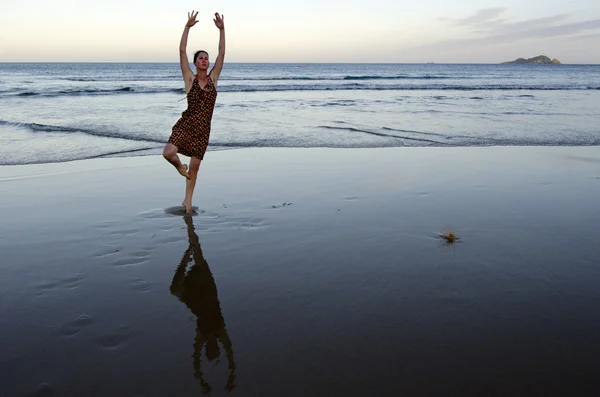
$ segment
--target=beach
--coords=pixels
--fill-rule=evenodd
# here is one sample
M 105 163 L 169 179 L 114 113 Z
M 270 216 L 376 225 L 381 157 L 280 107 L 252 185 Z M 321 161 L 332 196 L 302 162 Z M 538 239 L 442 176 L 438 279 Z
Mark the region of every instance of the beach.
M 209 152 L 201 166 L 194 198 L 196 214 L 186 217 L 181 206 L 185 182 L 161 156 L 101 158 L 45 164 L 0 166 L 0 330 L 0 396 L 163 396 L 167 395 L 306 396 L 592 396 L 600 387 L 596 371 L 600 362 L 600 295 L 599 238 L 600 147 L 510 147 L 258 148 Z M 437 234 L 451 230 L 461 239 L 448 245 Z

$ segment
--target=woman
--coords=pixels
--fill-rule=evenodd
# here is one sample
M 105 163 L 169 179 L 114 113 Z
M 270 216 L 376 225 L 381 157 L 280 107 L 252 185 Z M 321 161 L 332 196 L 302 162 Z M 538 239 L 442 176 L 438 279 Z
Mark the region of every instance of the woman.
M 182 204 L 188 213 L 192 213 L 192 197 L 200 164 L 209 143 L 212 116 L 217 95 L 217 82 L 222 69 L 225 52 L 224 16 L 215 13 L 214 23 L 220 32 L 219 51 L 214 66 L 209 73 L 208 69 L 210 64 L 208 53 L 202 50 L 195 52 L 193 62 L 198 72 L 195 76 L 190 68 L 186 50 L 189 29 L 198 22 L 196 18 L 198 12 L 191 11 L 188 15 L 188 19 L 180 41 L 180 64 L 187 95 L 188 108 L 183 112 L 181 117 L 173 127 L 171 136 L 163 151 L 163 157 L 173 165 L 179 173 L 187 178 L 185 198 Z M 178 153 L 190 157 L 189 168 L 179 160 Z

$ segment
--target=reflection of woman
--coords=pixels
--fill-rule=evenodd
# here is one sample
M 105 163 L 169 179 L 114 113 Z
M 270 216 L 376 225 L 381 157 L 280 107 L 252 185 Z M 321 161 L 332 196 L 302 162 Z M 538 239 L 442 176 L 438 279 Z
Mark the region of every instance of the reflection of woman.
M 221 311 L 216 284 L 209 267 L 203 256 L 198 237 L 195 232 L 191 217 L 185 216 L 185 222 L 187 226 L 189 245 L 175 273 L 170 289 L 172 294 L 178 297 L 197 317 L 193 359 L 194 375 L 200 382 L 204 393 L 209 393 L 211 389 L 210 385 L 204 380 L 201 368 L 202 348 L 206 344 L 206 356 L 209 361 L 216 359 L 220 356 L 219 342 L 223 345 L 228 363 L 229 371 L 228 380 L 225 389 L 230 392 L 234 387 L 235 373 L 235 366 L 231 342 L 226 331 L 224 318 Z M 194 263 L 186 274 L 187 265 L 192 261 L 193 256 Z

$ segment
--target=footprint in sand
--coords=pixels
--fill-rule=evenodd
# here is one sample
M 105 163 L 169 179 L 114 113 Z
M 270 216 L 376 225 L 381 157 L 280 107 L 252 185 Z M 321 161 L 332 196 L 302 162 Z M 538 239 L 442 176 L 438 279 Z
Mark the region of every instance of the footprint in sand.
M 98 258 L 102 258 L 115 255 L 119 253 L 120 252 L 120 248 L 116 248 L 116 246 L 111 248 L 106 248 L 94 254 L 93 257 Z
M 115 349 L 119 347 L 125 343 L 129 338 L 129 327 L 123 326 L 106 335 L 101 336 L 94 339 L 94 342 L 99 346 L 106 349 Z
M 37 290 L 36 295 L 42 295 L 47 292 L 61 287 L 69 289 L 78 288 L 84 278 L 84 274 L 78 273 L 78 274 L 64 278 L 65 279 L 59 280 L 46 282 L 34 285 L 34 289 Z
M 84 313 L 79 316 L 75 319 L 69 322 L 62 326 L 59 330 L 59 334 L 63 336 L 72 336 L 78 333 L 83 329 L 93 323 L 92 318 L 88 315 Z
M 151 290 L 151 287 L 149 283 L 144 280 L 140 279 L 133 279 L 135 280 L 130 280 L 128 283 L 131 288 L 136 291 L 141 292 L 147 292 Z
M 35 397 L 39 397 L 54 396 L 56 391 L 54 389 L 49 382 L 43 382 L 38 385 L 38 386 L 36 390 L 33 394 L 29 394 Z
M 103 229 L 110 229 L 114 226 L 114 222 L 110 221 L 106 221 L 94 226 L 94 228 Z
M 146 254 L 137 256 L 139 255 L 131 254 L 125 257 L 117 259 L 109 264 L 112 266 L 117 267 L 130 266 L 139 265 L 144 263 L 148 261 L 150 255 Z

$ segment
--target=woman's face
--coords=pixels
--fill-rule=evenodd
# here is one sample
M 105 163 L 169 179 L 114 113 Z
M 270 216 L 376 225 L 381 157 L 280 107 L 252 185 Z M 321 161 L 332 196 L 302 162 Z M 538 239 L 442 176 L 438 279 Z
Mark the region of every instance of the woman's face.
M 209 60 L 208 55 L 207 53 L 201 52 L 198 56 L 196 60 L 195 65 L 198 69 L 204 70 L 208 69 L 208 68 L 210 64 Z

